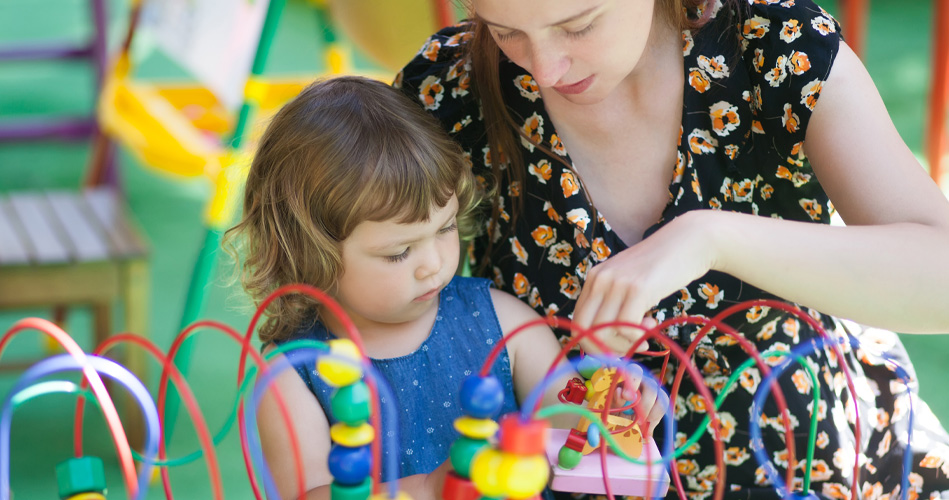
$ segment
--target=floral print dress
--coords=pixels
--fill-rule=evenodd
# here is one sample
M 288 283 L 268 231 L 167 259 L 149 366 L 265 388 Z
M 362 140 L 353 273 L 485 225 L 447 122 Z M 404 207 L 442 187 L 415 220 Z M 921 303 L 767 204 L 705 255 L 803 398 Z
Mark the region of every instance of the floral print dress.
M 715 209 L 821 224 L 829 224 L 833 208 L 801 150 L 809 120 L 838 49 L 840 37 L 838 22 L 810 0 L 750 0 L 748 11 L 719 10 L 704 29 L 682 32 L 685 79 L 682 118 L 676 165 L 670 165 L 669 201 L 661 217 L 645 234 L 646 238 L 669 221 L 690 210 Z M 835 340 L 856 334 L 862 347 L 839 344 L 840 354 L 821 348 L 804 357 L 818 377 L 816 387 L 803 365 L 791 364 L 779 381 L 790 411 L 797 459 L 793 489 L 801 489 L 814 393 L 818 391 L 817 428 L 811 490 L 830 498 L 851 498 L 855 463 L 860 466 L 856 493 L 863 498 L 899 498 L 910 411 L 914 410 L 912 469 L 909 473 L 909 498 L 939 498 L 949 487 L 949 437 L 925 404 L 909 392 L 883 354 L 903 366 L 915 392 L 915 375 L 898 338 L 893 332 L 872 330 L 805 309 Z M 492 276 L 498 287 L 521 298 L 542 314 L 570 315 L 589 269 L 627 247 L 589 203 L 582 184 L 571 168 L 524 139 L 521 150 L 528 173 L 523 184 L 501 185 L 499 225 L 477 238 L 471 252 L 479 259 L 491 247 Z M 737 386 L 725 389 L 727 378 L 749 357 L 733 338 L 715 330 L 701 341 L 692 359 L 714 395 L 729 390 L 719 411 L 728 497 L 776 496 L 770 477 L 754 456 L 754 446 L 762 449 L 783 480 L 789 463 L 783 423 L 772 397 L 760 409 L 761 440 L 751 440 L 750 407 L 764 375 L 755 366 L 742 372 Z M 434 34 L 394 82 L 435 116 L 464 149 L 477 176 L 490 179 L 492 164 L 478 101 L 470 87 L 470 67 L 462 52 L 472 33 L 465 23 Z M 711 272 L 660 302 L 652 313 L 660 320 L 686 315 L 711 318 L 730 305 L 749 300 L 775 297 L 723 273 Z M 530 74 L 502 57 L 499 71 L 503 96 L 525 134 L 570 164 L 570 150 L 561 142 L 545 110 L 538 88 Z M 758 306 L 729 317 L 728 323 L 759 350 L 792 351 L 821 337 L 804 319 L 775 308 Z M 693 499 L 711 498 L 717 478 L 713 433 L 707 432 L 677 460 L 686 494 Z M 706 415 L 706 405 L 687 376 L 675 399 L 676 446 L 683 444 Z M 696 327 L 677 327 L 664 332 L 684 347 L 690 344 Z M 515 221 L 510 212 L 516 196 L 524 208 Z M 843 367 L 849 368 L 856 394 L 850 391 Z M 860 455 L 854 452 L 858 434 Z M 773 367 L 781 360 L 768 358 Z

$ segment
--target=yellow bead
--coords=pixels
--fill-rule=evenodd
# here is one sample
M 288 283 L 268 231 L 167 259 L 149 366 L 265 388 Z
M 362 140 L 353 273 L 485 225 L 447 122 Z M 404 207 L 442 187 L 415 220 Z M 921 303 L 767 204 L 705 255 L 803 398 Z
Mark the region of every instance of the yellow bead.
M 504 496 L 504 488 L 501 482 L 501 470 L 505 462 L 503 454 L 495 449 L 486 449 L 477 454 L 472 462 L 470 471 L 471 479 L 474 484 L 483 497 L 500 497 Z
M 464 416 L 457 418 L 454 422 L 454 427 L 461 435 L 474 439 L 486 439 L 495 435 L 499 426 L 497 422 L 491 419 L 478 419 L 468 416 Z
M 385 491 L 382 493 L 375 494 L 370 497 L 370 500 L 414 500 L 407 493 L 403 491 L 399 491 L 394 499 L 390 495 L 389 497 L 388 491 L 383 490 Z
M 593 385 L 591 380 L 587 380 L 583 383 L 586 387 L 587 391 L 585 395 L 585 399 L 588 401 L 592 400 L 593 395 L 594 397 Z
M 350 339 L 334 339 L 329 341 L 330 353 L 335 358 L 320 357 L 317 363 L 317 370 L 323 380 L 328 384 L 335 387 L 347 386 L 354 383 L 362 378 L 361 356 L 355 344 Z M 354 360 L 353 362 L 341 361 L 336 357 Z
M 331 426 L 330 432 L 332 441 L 344 446 L 353 448 L 366 445 L 372 442 L 374 438 L 374 428 L 368 423 L 364 423 L 359 426 L 350 426 L 341 422 Z
M 532 497 L 540 493 L 547 484 L 549 473 L 549 463 L 544 455 L 519 456 L 515 455 L 517 458 L 504 482 L 506 486 L 506 496 L 512 500 L 520 500 Z
M 530 498 L 541 492 L 547 483 L 549 472 L 549 465 L 545 457 L 541 455 L 526 456 L 512 454 L 492 449 L 483 451 L 476 455 L 471 467 L 471 480 L 484 497 L 501 497 L 519 500 Z

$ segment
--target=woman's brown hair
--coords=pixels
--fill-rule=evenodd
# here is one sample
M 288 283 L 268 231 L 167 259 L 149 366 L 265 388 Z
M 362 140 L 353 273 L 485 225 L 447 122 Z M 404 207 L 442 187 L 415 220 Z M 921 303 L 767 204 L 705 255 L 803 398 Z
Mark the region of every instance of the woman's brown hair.
M 554 160 L 565 164 L 568 169 L 574 170 L 564 159 L 542 144 L 536 143 L 521 130 L 519 123 L 523 121 L 523 117 L 515 118 L 503 100 L 499 75 L 499 65 L 502 55 L 486 24 L 481 21 L 474 11 L 469 0 L 464 0 L 473 32 L 472 40 L 467 44 L 467 57 L 471 63 L 472 89 L 480 100 L 491 158 L 498 158 L 492 164 L 494 202 L 488 232 L 493 235 L 500 213 L 496 198 L 501 193 L 497 186 L 523 184 L 526 170 L 520 152 L 519 141 L 523 139 L 531 142 Z M 715 11 L 707 6 L 718 1 L 731 7 L 740 13 L 742 0 L 655 0 L 658 11 L 657 20 L 668 22 L 678 30 L 691 29 L 696 30 L 706 25 Z M 512 228 L 523 203 L 521 198 L 511 200 Z M 493 239 L 489 239 L 488 247 L 480 264 L 479 272 L 484 272 L 492 250 L 490 246 Z
M 226 233 L 230 253 L 242 259 L 241 284 L 258 305 L 269 293 L 286 284 L 305 283 L 330 292 L 343 270 L 339 245 L 363 222 L 395 219 L 401 223 L 426 222 L 433 207 L 444 207 L 454 194 L 459 201 L 459 234 L 471 237 L 475 226 L 471 214 L 478 201 L 476 184 L 459 146 L 442 130 L 437 121 L 401 93 L 384 83 L 366 78 L 347 76 L 318 81 L 310 85 L 276 114 L 260 141 L 245 184 L 242 220 Z M 280 297 L 268 307 L 267 318 L 258 332 L 262 342 L 285 338 L 316 316 L 316 303 L 306 296 L 295 294 Z

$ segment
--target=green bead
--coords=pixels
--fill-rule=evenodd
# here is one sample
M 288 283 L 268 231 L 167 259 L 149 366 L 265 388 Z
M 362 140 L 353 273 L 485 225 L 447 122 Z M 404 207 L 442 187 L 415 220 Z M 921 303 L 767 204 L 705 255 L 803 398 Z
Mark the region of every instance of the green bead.
M 470 479 L 470 474 L 471 464 L 475 455 L 482 449 L 490 444 L 484 439 L 475 439 L 461 436 L 453 442 L 450 448 L 449 453 L 451 464 L 457 474 L 463 478 Z
M 577 371 L 583 378 L 589 380 L 598 369 L 601 368 L 602 364 L 598 359 L 588 355 L 584 355 L 577 364 Z
M 331 409 L 334 417 L 350 426 L 357 426 L 367 421 L 370 416 L 370 392 L 367 385 L 362 381 L 357 382 L 338 388 L 331 397 Z
M 104 492 L 106 488 L 103 461 L 97 457 L 87 456 L 86 457 L 74 458 L 62 462 L 55 467 L 60 498 L 66 498 L 81 493 Z
M 369 500 L 371 493 L 371 478 L 367 478 L 360 484 L 355 486 L 338 484 L 334 481 L 330 484 L 331 500 Z
M 581 453 L 566 446 L 563 446 L 558 453 L 558 466 L 565 470 L 572 470 L 579 464 L 583 457 Z

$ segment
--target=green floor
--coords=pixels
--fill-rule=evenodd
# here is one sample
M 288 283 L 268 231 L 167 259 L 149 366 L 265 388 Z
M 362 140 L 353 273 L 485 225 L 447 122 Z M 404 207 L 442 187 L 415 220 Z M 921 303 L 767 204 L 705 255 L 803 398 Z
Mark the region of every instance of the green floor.
M 192 267 L 204 232 L 201 222 L 204 203 L 210 192 L 202 181 L 175 179 L 142 166 L 122 153 L 121 172 L 131 207 L 152 245 L 149 335 L 160 348 L 167 349 L 175 336 Z M 912 149 L 920 154 L 929 71 L 930 1 L 874 0 L 866 62 L 903 137 Z M 19 407 L 14 416 L 11 461 L 12 486 L 16 499 L 56 498 L 54 465 L 72 455 L 72 397 L 56 395 L 33 400 Z M 47 112 L 80 112 L 86 109 L 91 81 L 76 64 L 0 64 L 0 117 Z M 230 413 L 236 390 L 238 346 L 222 335 L 208 332 L 198 335 L 188 377 L 213 433 L 221 428 Z M 0 147 L 0 191 L 37 187 L 76 186 L 87 151 L 83 146 L 39 144 Z M 80 37 L 89 29 L 78 22 L 82 0 L 5 0 L 0 3 L 0 42 L 31 39 L 44 32 Z M 282 21 L 268 73 L 275 74 L 314 74 L 319 71 L 319 34 L 305 0 L 291 0 Z M 943 381 L 945 354 L 949 349 L 949 337 L 903 336 L 920 373 L 921 392 L 937 414 L 949 422 L 949 401 L 938 388 Z M 233 269 L 223 260 L 213 281 L 206 286 L 207 303 L 200 317 L 219 320 L 241 330 L 245 329 L 251 312 L 238 287 L 229 280 Z M 252 498 L 236 432 L 233 428 L 216 448 L 227 498 Z M 105 459 L 111 498 L 125 498 L 124 487 L 116 465 L 114 449 L 106 436 L 104 427 L 94 410 L 88 419 L 85 452 Z M 170 469 L 171 483 L 177 499 L 212 498 L 206 465 L 199 461 Z M 178 422 L 169 454 L 178 457 L 197 449 L 195 434 L 185 418 Z M 20 335 L 3 355 L 3 361 L 39 353 L 39 335 Z M 88 314 L 81 310 L 72 315 L 66 329 L 88 347 Z M 46 314 L 44 310 L 0 313 L 0 333 L 24 316 Z M 5 397 L 17 375 L 0 374 L 0 396 Z M 159 60 L 149 70 L 160 75 L 170 72 Z M 149 499 L 165 498 L 158 484 L 149 491 Z M 112 1 L 118 12 L 123 13 L 123 1 Z M 35 12 L 40 4 L 47 6 L 39 13 Z

